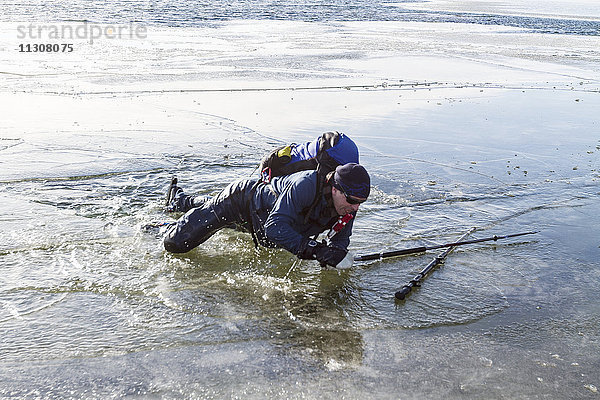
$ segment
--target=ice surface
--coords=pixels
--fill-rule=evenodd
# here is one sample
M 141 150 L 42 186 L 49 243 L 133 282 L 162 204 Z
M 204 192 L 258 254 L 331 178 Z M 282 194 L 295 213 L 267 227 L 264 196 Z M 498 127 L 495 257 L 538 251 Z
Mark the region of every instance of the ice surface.
M 0 262 L 2 266 L 0 370 L 0 395 L 6 397 L 271 397 L 427 398 L 586 397 L 598 386 L 598 306 L 592 300 L 600 287 L 597 240 L 599 159 L 599 36 L 547 34 L 516 26 L 414 21 L 306 21 L 237 20 L 181 27 L 149 24 L 146 40 L 75 41 L 73 54 L 19 54 L 15 23 L 0 24 L 0 110 Z M 248 235 L 225 229 L 195 251 L 179 256 L 163 253 L 160 236 L 139 228 L 150 221 L 172 219 L 161 210 L 169 177 L 176 173 L 186 192 L 210 194 L 235 178 L 251 176 L 260 157 L 277 144 L 310 140 L 328 129 L 346 132 L 360 145 L 362 161 L 372 174 L 373 196 L 359 210 L 351 250 L 360 253 L 451 241 L 473 225 L 483 229 L 474 236 L 541 230 L 527 239 L 459 248 L 405 302 L 395 303 L 392 295 L 435 255 L 425 254 L 364 264 L 339 274 L 305 261 L 290 270 L 295 258 L 283 250 L 255 250 Z M 557 16 L 552 4 L 478 2 L 487 11 Z M 478 11 L 473 2 L 461 2 L 456 11 Z M 437 3 L 401 3 L 402 7 L 442 7 Z M 593 2 L 576 14 L 591 18 Z

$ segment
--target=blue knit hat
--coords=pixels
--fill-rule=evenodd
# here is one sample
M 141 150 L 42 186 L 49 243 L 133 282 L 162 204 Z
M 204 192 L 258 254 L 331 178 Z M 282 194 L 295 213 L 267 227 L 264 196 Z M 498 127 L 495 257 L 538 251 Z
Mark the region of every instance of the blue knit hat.
M 359 198 L 367 198 L 370 193 L 370 178 L 365 168 L 361 165 L 354 163 L 347 163 L 336 168 L 334 176 L 334 186 L 342 190 L 345 194 Z

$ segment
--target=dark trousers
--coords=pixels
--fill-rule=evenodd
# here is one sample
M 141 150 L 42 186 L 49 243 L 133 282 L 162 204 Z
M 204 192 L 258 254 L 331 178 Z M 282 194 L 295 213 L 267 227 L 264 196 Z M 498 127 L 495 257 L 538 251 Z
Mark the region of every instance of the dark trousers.
M 178 202 L 185 209 L 190 208 L 167 232 L 164 241 L 164 246 L 167 251 L 174 253 L 185 253 L 203 243 L 219 230 L 225 227 L 248 226 L 250 219 L 249 205 L 256 180 L 243 180 L 231 183 L 213 198 L 195 198 L 182 194 Z

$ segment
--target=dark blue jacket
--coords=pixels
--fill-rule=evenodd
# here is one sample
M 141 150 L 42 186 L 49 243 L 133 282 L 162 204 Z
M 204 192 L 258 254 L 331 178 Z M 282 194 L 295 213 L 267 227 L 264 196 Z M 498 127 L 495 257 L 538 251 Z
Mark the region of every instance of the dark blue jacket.
M 315 235 L 330 229 L 339 217 L 336 212 L 330 196 L 325 195 L 332 189 L 326 186 L 319 200 L 305 223 L 305 216 L 315 197 L 317 184 L 317 171 L 301 171 L 290 175 L 273 178 L 269 184 L 259 184 L 251 199 L 250 209 L 254 233 L 261 244 L 270 247 L 282 247 L 296 255 L 301 251 L 300 246 L 303 238 Z M 346 250 L 349 245 L 353 222 L 353 218 L 344 228 L 333 237 L 332 244 Z

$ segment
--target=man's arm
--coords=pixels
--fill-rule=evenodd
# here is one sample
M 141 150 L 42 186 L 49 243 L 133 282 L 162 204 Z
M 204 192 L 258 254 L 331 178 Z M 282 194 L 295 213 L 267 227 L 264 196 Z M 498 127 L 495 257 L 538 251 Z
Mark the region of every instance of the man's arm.
M 297 227 L 303 224 L 304 216 L 301 212 L 310 206 L 315 196 L 316 185 L 313 179 L 298 179 L 285 188 L 278 198 L 264 225 L 265 235 L 271 241 L 303 259 L 314 259 L 331 266 L 335 266 L 346 256 L 353 223 L 348 223 L 333 239 L 330 245 L 319 243 L 304 236 L 297 231 Z

